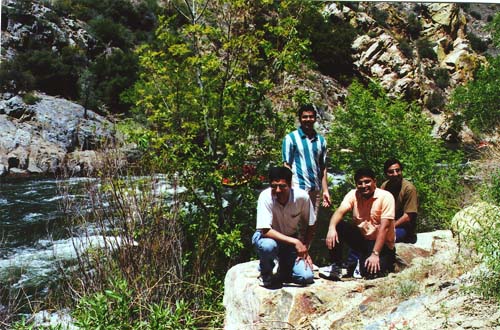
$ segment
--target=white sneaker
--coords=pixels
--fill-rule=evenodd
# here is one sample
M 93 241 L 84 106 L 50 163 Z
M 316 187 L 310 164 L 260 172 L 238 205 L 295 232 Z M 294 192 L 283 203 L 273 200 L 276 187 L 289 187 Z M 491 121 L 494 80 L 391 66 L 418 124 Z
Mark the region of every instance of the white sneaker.
M 319 276 L 322 278 L 335 281 L 339 281 L 342 277 L 342 269 L 337 266 L 336 264 L 332 264 L 332 265 L 319 268 Z
M 360 279 L 362 278 L 360 271 L 360 266 L 359 261 L 358 259 L 357 265 L 353 273 L 353 278 Z

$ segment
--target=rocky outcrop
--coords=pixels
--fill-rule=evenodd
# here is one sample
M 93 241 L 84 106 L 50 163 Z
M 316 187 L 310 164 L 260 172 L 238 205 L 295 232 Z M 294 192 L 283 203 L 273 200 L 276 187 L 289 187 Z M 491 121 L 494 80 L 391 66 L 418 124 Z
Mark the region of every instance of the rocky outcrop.
M 33 104 L 26 104 L 20 96 L 14 96 L 0 101 L 0 175 L 8 175 L 53 174 L 63 171 L 67 171 L 71 174 L 80 175 L 92 171 L 97 164 L 97 155 L 94 150 L 114 140 L 113 124 L 103 117 L 73 102 L 38 93 L 34 95 L 37 101 Z
M 50 8 L 45 6 L 43 2 L 33 1 L 19 1 L 9 0 L 1 2 L 3 7 L 2 16 L 2 53 L 0 56 L 2 60 L 11 59 L 16 55 L 18 50 L 26 49 L 26 43 L 33 42 L 29 39 L 34 37 L 37 42 L 47 45 L 51 45 L 55 49 L 59 49 L 63 44 L 71 47 L 77 46 L 82 49 L 92 52 L 97 44 L 96 40 L 92 36 L 83 22 L 67 17 L 60 17 Z
M 439 231 L 419 234 L 416 245 L 398 243 L 396 247 L 398 256 L 398 272 L 381 279 L 371 280 L 357 280 L 351 279 L 335 282 L 315 277 L 315 282 L 308 287 L 286 286 L 272 291 L 258 286 L 257 260 L 237 265 L 228 271 L 225 281 L 224 304 L 226 311 L 225 330 L 264 329 L 389 329 L 406 325 L 410 328 L 427 329 L 438 329 L 447 326 L 454 328 L 462 324 L 478 322 L 484 327 L 498 322 L 500 314 L 486 308 L 487 316 L 477 318 L 460 313 L 461 303 L 478 297 L 458 295 L 458 288 L 468 281 L 466 276 L 460 277 L 462 268 L 457 265 L 457 246 L 450 231 Z

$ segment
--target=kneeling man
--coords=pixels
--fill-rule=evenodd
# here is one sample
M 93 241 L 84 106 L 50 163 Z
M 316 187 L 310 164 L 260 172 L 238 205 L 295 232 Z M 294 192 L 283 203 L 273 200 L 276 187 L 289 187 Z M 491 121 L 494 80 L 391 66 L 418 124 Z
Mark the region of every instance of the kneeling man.
M 394 270 L 395 254 L 395 203 L 394 198 L 390 192 L 377 188 L 375 174 L 371 169 L 364 168 L 356 171 L 354 177 L 356 188 L 347 193 L 342 202 L 331 218 L 326 240 L 327 247 L 331 250 L 333 264 L 329 278 L 336 279 L 341 277 L 340 271 L 342 263 L 342 243 L 345 243 L 360 256 L 359 261 L 361 277 L 372 278 L 383 276 Z M 350 210 L 352 214 L 352 222 L 341 221 Z M 348 265 L 349 269 L 353 265 Z
M 257 212 L 257 230 L 252 238 L 252 242 L 258 254 L 260 260 L 261 284 L 265 287 L 273 287 L 284 282 L 291 282 L 302 285 L 313 283 L 313 263 L 308 253 L 308 248 L 315 232 L 316 222 L 315 212 L 308 193 L 300 188 L 292 188 L 292 172 L 286 167 L 272 167 L 269 173 L 270 187 L 261 192 L 258 199 Z M 273 270 L 276 258 L 279 262 L 278 274 L 273 276 Z

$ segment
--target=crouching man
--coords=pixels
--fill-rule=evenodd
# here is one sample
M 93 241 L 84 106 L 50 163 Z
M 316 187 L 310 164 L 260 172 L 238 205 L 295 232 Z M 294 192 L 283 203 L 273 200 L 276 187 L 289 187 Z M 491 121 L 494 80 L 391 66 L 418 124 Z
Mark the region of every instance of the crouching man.
M 274 167 L 270 169 L 269 176 L 270 187 L 261 192 L 258 199 L 257 212 L 257 229 L 252 238 L 252 242 L 256 250 L 260 260 L 259 264 L 261 285 L 268 288 L 276 287 L 284 283 L 295 283 L 301 285 L 313 283 L 313 263 L 308 253 L 308 248 L 315 232 L 316 220 L 314 209 L 307 192 L 299 188 L 292 188 L 292 172 L 286 167 Z M 279 265 L 277 274 L 273 274 L 273 270 L 277 258 Z
M 361 277 L 372 278 L 383 276 L 394 270 L 395 254 L 395 203 L 394 198 L 390 192 L 377 188 L 375 174 L 371 169 L 365 168 L 356 171 L 354 177 L 356 188 L 347 193 L 342 202 L 331 218 L 326 240 L 327 248 L 331 250 L 332 259 L 333 263 L 327 278 L 335 280 L 341 278 L 342 252 L 342 246 L 344 242 L 360 256 L 359 263 Z M 352 212 L 352 223 L 341 221 L 348 212 Z M 348 265 L 348 269 L 354 269 L 355 265 Z

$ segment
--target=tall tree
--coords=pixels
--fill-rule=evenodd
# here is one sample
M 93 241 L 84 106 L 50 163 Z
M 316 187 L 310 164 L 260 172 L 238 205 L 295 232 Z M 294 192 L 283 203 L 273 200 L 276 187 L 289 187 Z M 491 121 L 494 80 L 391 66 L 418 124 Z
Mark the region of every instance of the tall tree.
M 141 47 L 139 51 L 141 72 L 139 81 L 128 97 L 135 105 L 135 113 L 145 119 L 149 129 L 137 132 L 138 141 L 150 151 L 151 159 L 186 188 L 187 208 L 185 216 L 186 233 L 189 244 L 185 249 L 191 253 L 188 260 L 195 280 L 214 271 L 225 272 L 229 262 L 248 257 L 250 234 L 254 227 L 255 187 L 259 182 L 253 174 L 265 175 L 271 162 L 279 163 L 279 140 L 285 133 L 285 123 L 273 109 L 266 96 L 273 87 L 281 82 L 284 72 L 297 71 L 308 52 L 308 42 L 299 38 L 296 27 L 304 7 L 312 4 L 306 1 L 288 0 L 279 2 L 263 0 L 252 1 L 230 0 L 172 2 L 178 14 L 167 18 L 161 17 L 155 44 Z M 248 254 L 239 254 L 245 244 Z M 259 11 L 264 15 L 254 15 Z

